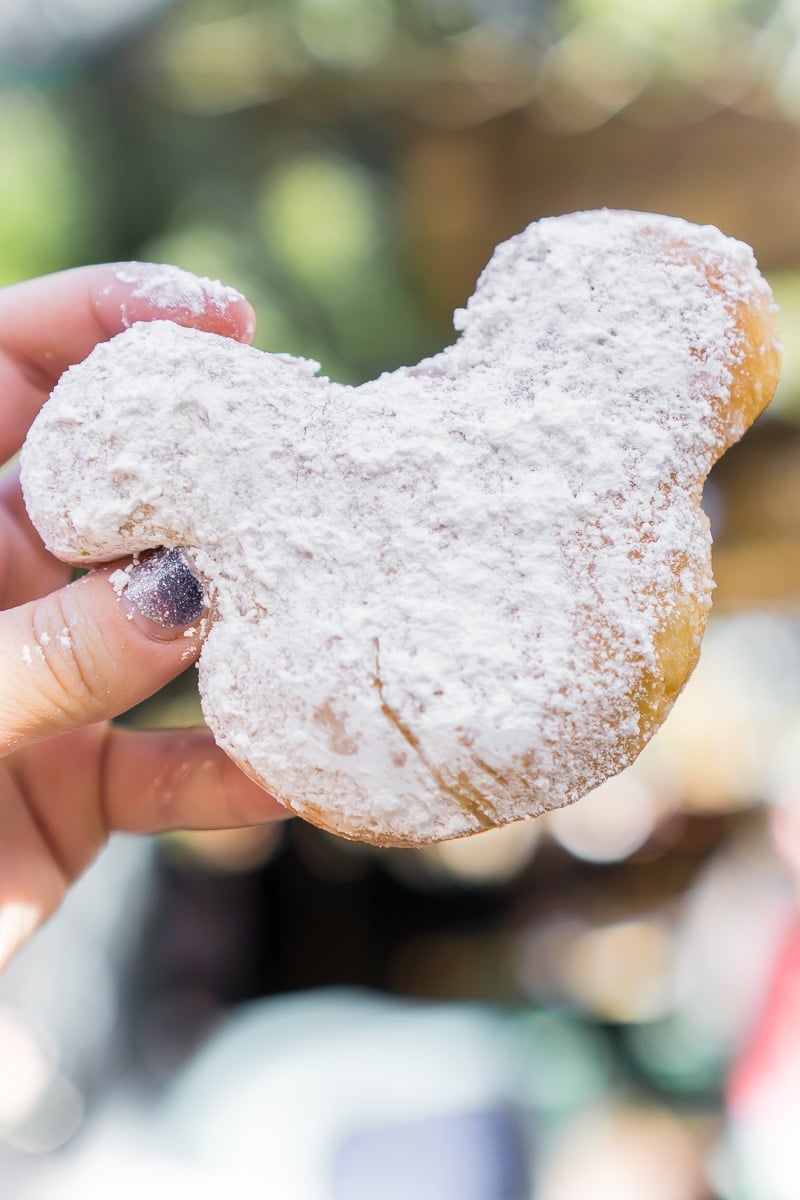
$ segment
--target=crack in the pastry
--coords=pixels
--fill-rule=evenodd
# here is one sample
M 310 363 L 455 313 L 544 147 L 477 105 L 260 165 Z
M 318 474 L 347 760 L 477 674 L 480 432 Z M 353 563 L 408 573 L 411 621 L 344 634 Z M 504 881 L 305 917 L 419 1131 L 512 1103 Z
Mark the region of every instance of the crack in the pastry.
M 380 666 L 380 640 L 377 636 L 374 640 L 375 648 L 375 668 L 374 685 L 377 690 L 382 713 L 415 753 L 440 791 L 450 797 L 461 809 L 474 817 L 484 829 L 494 828 L 498 823 L 496 812 L 481 792 L 465 780 L 460 777 L 458 785 L 448 782 L 437 768 L 430 762 L 421 745 L 420 741 L 403 720 L 399 713 L 386 701 Z
M 509 781 L 505 775 L 478 756 L 473 754 L 472 759 L 478 768 L 487 774 L 505 789 L 509 789 Z

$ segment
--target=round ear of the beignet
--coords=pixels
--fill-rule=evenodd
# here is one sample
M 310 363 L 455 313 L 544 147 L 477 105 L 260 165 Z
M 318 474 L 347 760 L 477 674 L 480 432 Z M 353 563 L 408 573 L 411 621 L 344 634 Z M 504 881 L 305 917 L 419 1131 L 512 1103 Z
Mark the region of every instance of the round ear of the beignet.
M 739 439 L 769 404 L 778 384 L 781 364 L 781 349 L 777 334 L 777 310 L 770 289 L 754 275 L 750 261 L 740 265 L 733 256 L 720 257 L 711 246 L 698 251 L 696 247 L 673 241 L 664 247 L 670 261 L 688 264 L 704 272 L 710 290 L 721 295 L 731 319 L 730 350 L 730 382 L 727 392 L 708 395 L 716 441 L 712 451 L 710 466 Z M 671 565 L 676 587 L 671 604 L 664 606 L 664 617 L 654 637 L 655 663 L 642 671 L 639 690 L 635 700 L 641 721 L 637 735 L 629 740 L 628 754 L 632 762 L 663 722 L 696 665 L 707 620 L 709 604 L 703 602 L 698 592 L 680 587 L 680 578 L 690 568 L 689 555 L 679 555 Z M 705 478 L 698 479 L 695 500 L 700 507 Z M 648 232 L 647 237 L 658 239 L 660 234 Z
M 730 383 L 726 393 L 714 393 L 710 398 L 717 442 L 710 466 L 735 442 L 739 439 L 769 404 L 776 390 L 781 369 L 782 353 L 777 331 L 777 308 L 770 289 L 754 271 L 752 258 L 748 255 L 740 260 L 733 254 L 722 255 L 716 245 L 697 246 L 675 241 L 664 243 L 662 230 L 647 231 L 646 238 L 661 242 L 667 260 L 697 267 L 705 275 L 710 290 L 720 295 L 731 319 L 730 354 Z M 701 492 L 705 479 L 697 481 Z M 729 242 L 734 247 L 742 244 Z

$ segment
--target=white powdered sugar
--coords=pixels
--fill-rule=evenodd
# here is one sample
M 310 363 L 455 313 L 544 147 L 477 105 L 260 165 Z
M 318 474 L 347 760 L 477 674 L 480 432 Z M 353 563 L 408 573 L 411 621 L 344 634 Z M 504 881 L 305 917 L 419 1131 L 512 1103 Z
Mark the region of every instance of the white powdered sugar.
M 666 712 L 646 707 L 642 681 L 664 670 L 659 639 L 693 612 L 697 641 L 710 600 L 709 533 L 699 506 L 700 486 L 715 456 L 742 430 L 741 416 L 726 409 L 732 371 L 743 352 L 733 310 L 765 295 L 750 250 L 712 230 L 640 214 L 593 213 L 541 221 L 498 249 L 468 306 L 457 314 L 458 343 L 420 365 L 353 389 L 314 376 L 316 366 L 164 323 L 137 325 L 67 373 L 31 431 L 22 459 L 28 509 L 51 550 L 68 560 L 97 562 L 159 545 L 187 547 L 212 601 L 212 622 L 199 663 L 204 712 L 219 742 L 244 768 L 297 811 L 344 833 L 387 841 L 426 841 L 467 832 L 566 803 L 628 763 Z
M 109 577 L 109 581 L 115 592 L 118 597 L 122 596 L 126 590 L 128 586 L 130 575 L 130 568 L 125 569 L 118 569 L 112 572 Z
M 243 299 L 242 293 L 215 280 L 199 276 L 167 264 L 129 262 L 116 265 L 114 275 L 121 282 L 135 285 L 131 293 L 133 298 L 146 300 L 166 313 L 173 311 L 186 313 L 197 316 L 204 312 L 211 306 L 222 312 Z M 124 310 L 123 317 L 126 326 L 130 323 Z

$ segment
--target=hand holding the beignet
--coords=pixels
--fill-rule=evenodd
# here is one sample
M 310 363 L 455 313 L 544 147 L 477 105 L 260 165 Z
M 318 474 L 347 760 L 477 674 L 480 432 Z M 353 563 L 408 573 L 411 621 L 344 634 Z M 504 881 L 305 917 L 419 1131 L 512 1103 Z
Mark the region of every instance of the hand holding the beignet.
M 27 518 L 16 469 L 10 464 L 0 476 L 0 773 L 0 968 L 29 934 L 60 902 L 66 889 L 97 854 L 112 830 L 151 832 L 177 827 L 205 828 L 261 822 L 284 813 L 267 794 L 248 780 L 215 745 L 208 731 L 136 732 L 108 725 L 108 719 L 147 697 L 189 665 L 199 652 L 198 638 L 183 636 L 202 614 L 203 592 L 180 556 L 162 556 L 142 566 L 138 591 L 121 602 L 109 580 L 113 567 L 95 571 L 70 584 L 70 569 L 49 554 Z M 0 465 L 19 450 L 30 423 L 63 370 L 130 323 L 164 317 L 246 342 L 252 334 L 253 314 L 246 300 L 229 290 L 175 271 L 173 295 L 147 286 L 148 271 L 155 282 L 164 278 L 164 270 L 127 264 L 85 268 L 21 284 L 0 291 Z

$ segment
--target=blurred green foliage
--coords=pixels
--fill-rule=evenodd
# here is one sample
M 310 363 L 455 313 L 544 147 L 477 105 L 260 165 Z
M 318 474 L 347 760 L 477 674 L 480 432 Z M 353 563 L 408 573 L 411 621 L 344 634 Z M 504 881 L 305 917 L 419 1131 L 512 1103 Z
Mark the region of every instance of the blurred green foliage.
M 0 285 L 59 268 L 80 259 L 89 249 L 82 222 L 87 210 L 86 184 L 71 153 L 67 131 L 57 111 L 46 95 L 31 88 L 0 91 L 0 279 Z

